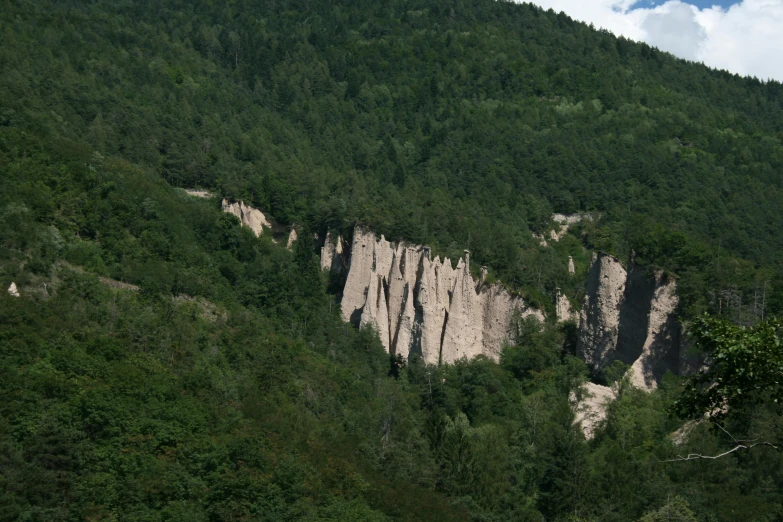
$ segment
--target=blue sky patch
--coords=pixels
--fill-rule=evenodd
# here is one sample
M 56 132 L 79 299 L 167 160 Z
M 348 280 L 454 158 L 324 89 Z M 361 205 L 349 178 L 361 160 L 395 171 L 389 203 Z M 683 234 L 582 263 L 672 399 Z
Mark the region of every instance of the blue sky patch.
M 739 0 L 689 0 L 683 3 L 694 5 L 700 9 L 708 8 L 716 5 L 725 9 L 739 2 Z M 633 8 L 650 8 L 665 3 L 666 0 L 640 0 Z

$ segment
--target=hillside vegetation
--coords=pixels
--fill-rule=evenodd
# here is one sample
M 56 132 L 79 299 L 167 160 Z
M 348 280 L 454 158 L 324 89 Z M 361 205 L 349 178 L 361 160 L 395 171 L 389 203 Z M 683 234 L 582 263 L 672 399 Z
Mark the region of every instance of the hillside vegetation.
M 499 364 L 480 358 L 440 368 L 389 360 L 373 331 L 355 329 L 339 320 L 338 304 L 307 237 L 330 230 L 349 236 L 355 222 L 456 258 L 466 247 L 500 279 L 551 314 L 556 286 L 580 303 L 591 248 L 677 276 L 686 318 L 708 311 L 745 325 L 783 310 L 782 87 L 707 69 L 530 6 L 489 1 L 295 2 L 65 2 L 5 0 L 0 11 L 0 284 L 17 283 L 22 297 L 0 296 L 0 520 L 638 520 L 662 520 L 673 512 L 683 520 L 781 520 L 783 460 L 770 448 L 705 462 L 664 463 L 682 452 L 718 453 L 733 441 L 701 424 L 680 448 L 669 435 L 683 424 L 670 409 L 681 389 L 672 375 L 651 395 L 632 388 L 621 378 L 606 422 L 590 442 L 574 424 L 569 397 L 588 376 L 584 363 L 573 356 L 574 326 L 517 322 Z M 297 226 L 300 239 L 290 252 L 266 234 L 258 238 L 219 208 L 222 195 L 260 207 L 282 227 Z M 781 415 L 774 405 L 734 411 L 725 424 L 735 437 L 774 434 Z M 549 232 L 551 212 L 590 211 L 599 219 L 573 228 L 564 239 L 543 249 L 531 234 Z M 217 198 L 194 199 L 179 188 L 209 188 Z M 568 254 L 578 263 L 574 278 L 567 273 Z

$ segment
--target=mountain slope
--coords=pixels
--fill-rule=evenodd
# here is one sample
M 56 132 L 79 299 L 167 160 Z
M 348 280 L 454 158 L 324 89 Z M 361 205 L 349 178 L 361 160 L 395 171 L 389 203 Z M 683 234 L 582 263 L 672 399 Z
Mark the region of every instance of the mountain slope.
M 388 359 L 375 332 L 346 325 L 308 239 L 312 233 L 350 235 L 356 223 L 456 259 L 469 247 L 473 266 L 489 265 L 488 281 L 502 280 L 553 316 L 556 287 L 580 303 L 592 249 L 608 251 L 643 268 L 664 268 L 677 278 L 684 314 L 714 311 L 742 322 L 755 320 L 762 298 L 768 315 L 781 312 L 781 86 L 708 70 L 529 6 L 485 1 L 299 2 L 6 2 L 0 10 L 0 283 L 16 282 L 21 296 L 0 295 L 0 520 L 226 520 L 512 520 L 633 520 L 664 508 L 678 495 L 704 520 L 745 520 L 781 518 L 783 475 L 779 453 L 739 455 L 687 469 L 660 462 L 682 452 L 720 450 L 727 440 L 701 425 L 680 448 L 668 436 L 683 424 L 668 413 L 680 389 L 671 375 L 650 395 L 616 382 L 618 397 L 588 443 L 574 420 L 569 393 L 579 394 L 588 370 L 575 354 L 574 326 L 515 322 L 498 364 L 481 357 L 440 367 Z M 296 226 L 300 237 L 291 252 L 267 234 L 257 237 L 220 209 L 220 197 L 240 199 L 266 212 L 278 231 Z M 601 218 L 572 227 L 562 240 L 542 248 L 531 233 L 548 234 L 552 211 L 589 210 Z M 727 421 L 733 435 L 750 438 L 774 425 L 779 412 L 758 408 Z M 176 187 L 209 188 L 217 197 L 194 199 Z
M 354 4 L 238 3 L 220 7 L 205 3 L 166 2 L 156 7 L 99 2 L 73 7 L 36 3 L 10 3 L 4 14 L 2 99 L 4 128 L 61 135 L 88 143 L 103 155 L 117 155 L 150 169 L 174 185 L 212 187 L 262 208 L 282 223 L 350 229 L 357 220 L 388 236 L 428 245 L 454 258 L 466 247 L 505 280 L 549 302 L 556 287 L 569 288 L 564 256 L 557 264 L 531 250 L 535 244 L 527 231 L 545 232 L 551 211 L 597 210 L 603 214 L 609 239 L 595 244 L 624 258 L 633 247 L 626 224 L 637 215 L 780 273 L 781 208 L 781 86 L 715 72 L 529 6 L 484 1 L 475 3 L 415 2 Z M 741 283 L 735 278 L 705 285 L 715 292 Z M 654 252 L 650 261 L 666 266 L 666 253 Z

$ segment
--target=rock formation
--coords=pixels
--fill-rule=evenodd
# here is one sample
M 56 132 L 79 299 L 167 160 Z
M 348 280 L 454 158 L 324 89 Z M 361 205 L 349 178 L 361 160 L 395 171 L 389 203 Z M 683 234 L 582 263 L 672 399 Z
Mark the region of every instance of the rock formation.
M 293 244 L 298 238 L 298 237 L 297 233 L 295 229 L 291 229 L 287 242 L 287 248 L 290 250 Z
M 470 256 L 468 250 L 454 269 L 449 259 L 431 259 L 430 248 L 422 246 L 390 243 L 382 236 L 378 240 L 371 231 L 356 227 L 351 250 L 350 268 L 344 288 L 341 309 L 344 320 L 360 325 L 371 325 L 376 328 L 387 351 L 407 358 L 413 354 L 419 355 L 428 363 L 453 362 L 463 357 L 469 358 L 482 354 L 497 360 L 508 333 L 511 318 L 517 309 L 523 316 L 533 315 L 544 321 L 541 312 L 529 309 L 521 298 L 513 296 L 500 285 L 491 285 L 473 279 L 470 270 Z M 336 253 L 329 237 L 322 251 L 321 267 L 332 269 Z
M 335 272 L 341 272 L 346 265 L 346 260 L 343 253 L 344 249 L 344 241 L 341 235 L 334 239 L 329 231 L 326 236 L 324 244 L 321 248 L 321 253 L 320 257 L 322 270 L 329 270 Z
M 618 260 L 610 255 L 600 255 L 593 263 L 588 276 L 585 299 L 580 317 L 579 336 L 577 351 L 589 365 L 598 370 L 602 370 L 612 362 L 618 336 L 620 317 L 620 306 L 623 298 L 627 273 Z
M 556 242 L 563 238 L 567 234 L 568 230 L 568 225 L 561 225 L 559 231 L 555 231 L 554 229 L 550 230 L 550 239 Z
M 444 331 L 444 327 L 451 301 L 451 296 L 455 275 L 450 259 L 446 257 L 442 263 L 437 255 L 435 260 L 431 260 L 429 249 L 426 249 L 421 262 L 422 268 L 418 296 L 416 304 L 421 316 L 419 329 L 421 355 L 427 363 L 435 364 L 439 362 Z
M 552 221 L 559 225 L 559 231 L 550 230 L 550 238 L 554 241 L 558 241 L 566 235 L 570 226 L 580 222 L 583 220 L 592 220 L 593 218 L 591 214 L 578 214 L 567 215 L 555 213 L 551 217 Z M 545 241 L 541 245 L 546 246 Z
M 667 278 L 660 272 L 651 277 L 640 268 L 631 264 L 627 271 L 616 258 L 602 253 L 594 261 L 588 276 L 585 300 L 581 315 L 577 351 L 597 371 L 605 370 L 613 361 L 619 360 L 631 366 L 633 372 L 631 379 L 636 386 L 649 390 L 654 389 L 657 383 L 668 370 L 677 373 L 679 369 L 680 347 L 680 327 L 676 315 L 677 301 L 675 281 Z
M 20 294 L 16 285 L 15 282 L 11 282 L 11 283 L 7 291 L 10 296 L 16 297 L 20 297 Z
M 260 210 L 245 205 L 242 201 L 234 202 L 230 202 L 226 199 L 222 199 L 222 211 L 235 215 L 240 221 L 242 225 L 250 228 L 257 237 L 263 233 L 263 227 L 272 228 L 271 224 Z
M 575 274 L 575 267 L 572 256 L 569 256 L 568 259 L 568 268 L 569 274 Z
M 577 351 L 591 367 L 599 371 L 606 369 L 613 361 L 620 360 L 630 366 L 630 381 L 635 386 L 648 391 L 654 390 L 666 371 L 680 373 L 683 369 L 682 358 L 681 328 L 676 315 L 678 300 L 675 281 L 667 277 L 660 271 L 650 276 L 632 262 L 627 271 L 616 258 L 605 254 L 595 255 L 588 277 L 585 300 L 580 319 L 579 335 Z M 612 390 L 589 382 L 585 390 L 593 397 L 576 404 L 576 421 L 580 423 L 588 439 L 593 436 L 597 425 L 606 415 L 606 406 L 614 397 Z M 561 312 L 558 302 L 558 318 Z
M 580 222 L 585 219 L 592 220 L 591 214 L 575 214 L 565 215 L 567 214 L 554 213 L 551 217 L 552 221 L 561 225 L 572 225 Z
M 539 242 L 540 246 L 544 247 L 548 247 L 548 243 L 546 240 L 543 235 L 538 235 L 540 234 L 532 233 L 533 237 Z
M 581 400 L 577 400 L 576 394 L 572 393 L 570 398 L 575 414 L 575 423 L 580 425 L 587 439 L 592 439 L 598 426 L 606 417 L 606 412 L 608 404 L 615 399 L 615 394 L 612 388 L 588 382 L 581 388 L 582 396 Z
M 676 292 L 676 283 L 672 280 L 665 280 L 659 272 L 655 277 L 653 296 L 651 302 L 646 336 L 640 356 L 633 362 L 631 381 L 640 388 L 653 389 L 657 387 L 657 383 L 667 370 L 677 372 L 679 368 L 679 354 L 680 332 L 676 314 L 676 310 L 679 302 Z
M 559 288 L 557 290 L 555 303 L 556 307 L 556 314 L 558 322 L 571 321 L 579 321 L 579 315 L 573 309 L 566 295 L 562 293 Z
M 480 353 L 482 348 L 483 306 L 481 293 L 477 294 L 474 281 L 469 271 L 469 252 L 465 250 L 465 258 L 458 261 L 456 279 L 452 290 L 450 306 L 448 310 L 448 318 L 445 324 L 441 356 L 442 362 L 451 363 L 463 357 L 472 358 Z

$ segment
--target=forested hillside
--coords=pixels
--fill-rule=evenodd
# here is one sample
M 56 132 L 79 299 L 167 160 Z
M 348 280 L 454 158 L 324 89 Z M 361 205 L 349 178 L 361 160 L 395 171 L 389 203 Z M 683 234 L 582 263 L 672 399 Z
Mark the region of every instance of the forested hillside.
M 779 437 L 780 407 L 764 403 L 732 410 L 723 433 L 696 424 L 682 447 L 670 435 L 684 424 L 672 408 L 682 389 L 673 375 L 649 395 L 609 372 L 618 394 L 595 438 L 586 442 L 568 400 L 589 373 L 574 353 L 573 324 L 517 322 L 498 365 L 482 357 L 441 367 L 389 359 L 374 332 L 342 323 L 337 304 L 308 237 L 350 232 L 356 223 L 456 258 L 462 250 L 551 316 L 557 286 L 579 305 L 591 250 L 602 250 L 677 277 L 684 318 L 708 312 L 745 325 L 783 312 L 783 88 L 686 62 L 529 5 L 489 1 L 252 2 L 4 1 L 0 4 L 0 374 L 0 520 L 667 520 L 782 520 L 783 463 L 780 453 L 765 447 L 712 461 L 664 462 L 682 453 L 720 454 L 738 437 Z M 220 209 L 220 197 L 240 199 L 267 212 L 281 228 L 296 227 L 300 237 L 291 252 L 264 233 L 259 239 Z M 596 215 L 545 248 L 531 234 L 549 232 L 552 211 Z M 214 198 L 190 198 L 182 188 L 208 188 Z M 577 262 L 575 277 L 566 271 L 568 254 Z M 14 280 L 22 297 L 4 292 Z
M 4 139 L 16 143 L 20 131 L 77 139 L 104 155 L 121 157 L 157 174 L 174 186 L 207 186 L 251 202 L 283 223 L 350 229 L 357 220 L 383 233 L 455 253 L 470 247 L 476 260 L 532 294 L 552 294 L 555 286 L 566 287 L 564 264 L 525 249 L 534 244 L 527 230 L 543 232 L 551 211 L 601 211 L 607 224 L 593 245 L 626 258 L 632 248 L 681 275 L 691 268 L 710 277 L 689 279 L 695 311 L 703 310 L 720 292 L 735 291 L 747 303 L 756 287 L 775 278 L 776 306 L 781 307 L 781 275 L 756 274 L 747 266 L 721 272 L 720 249 L 779 272 L 783 223 L 781 190 L 781 86 L 709 70 L 529 6 L 480 1 L 472 2 L 251 3 L 165 2 L 156 5 L 104 2 L 65 5 L 34 2 L 9 2 L 3 11 L 2 92 Z

